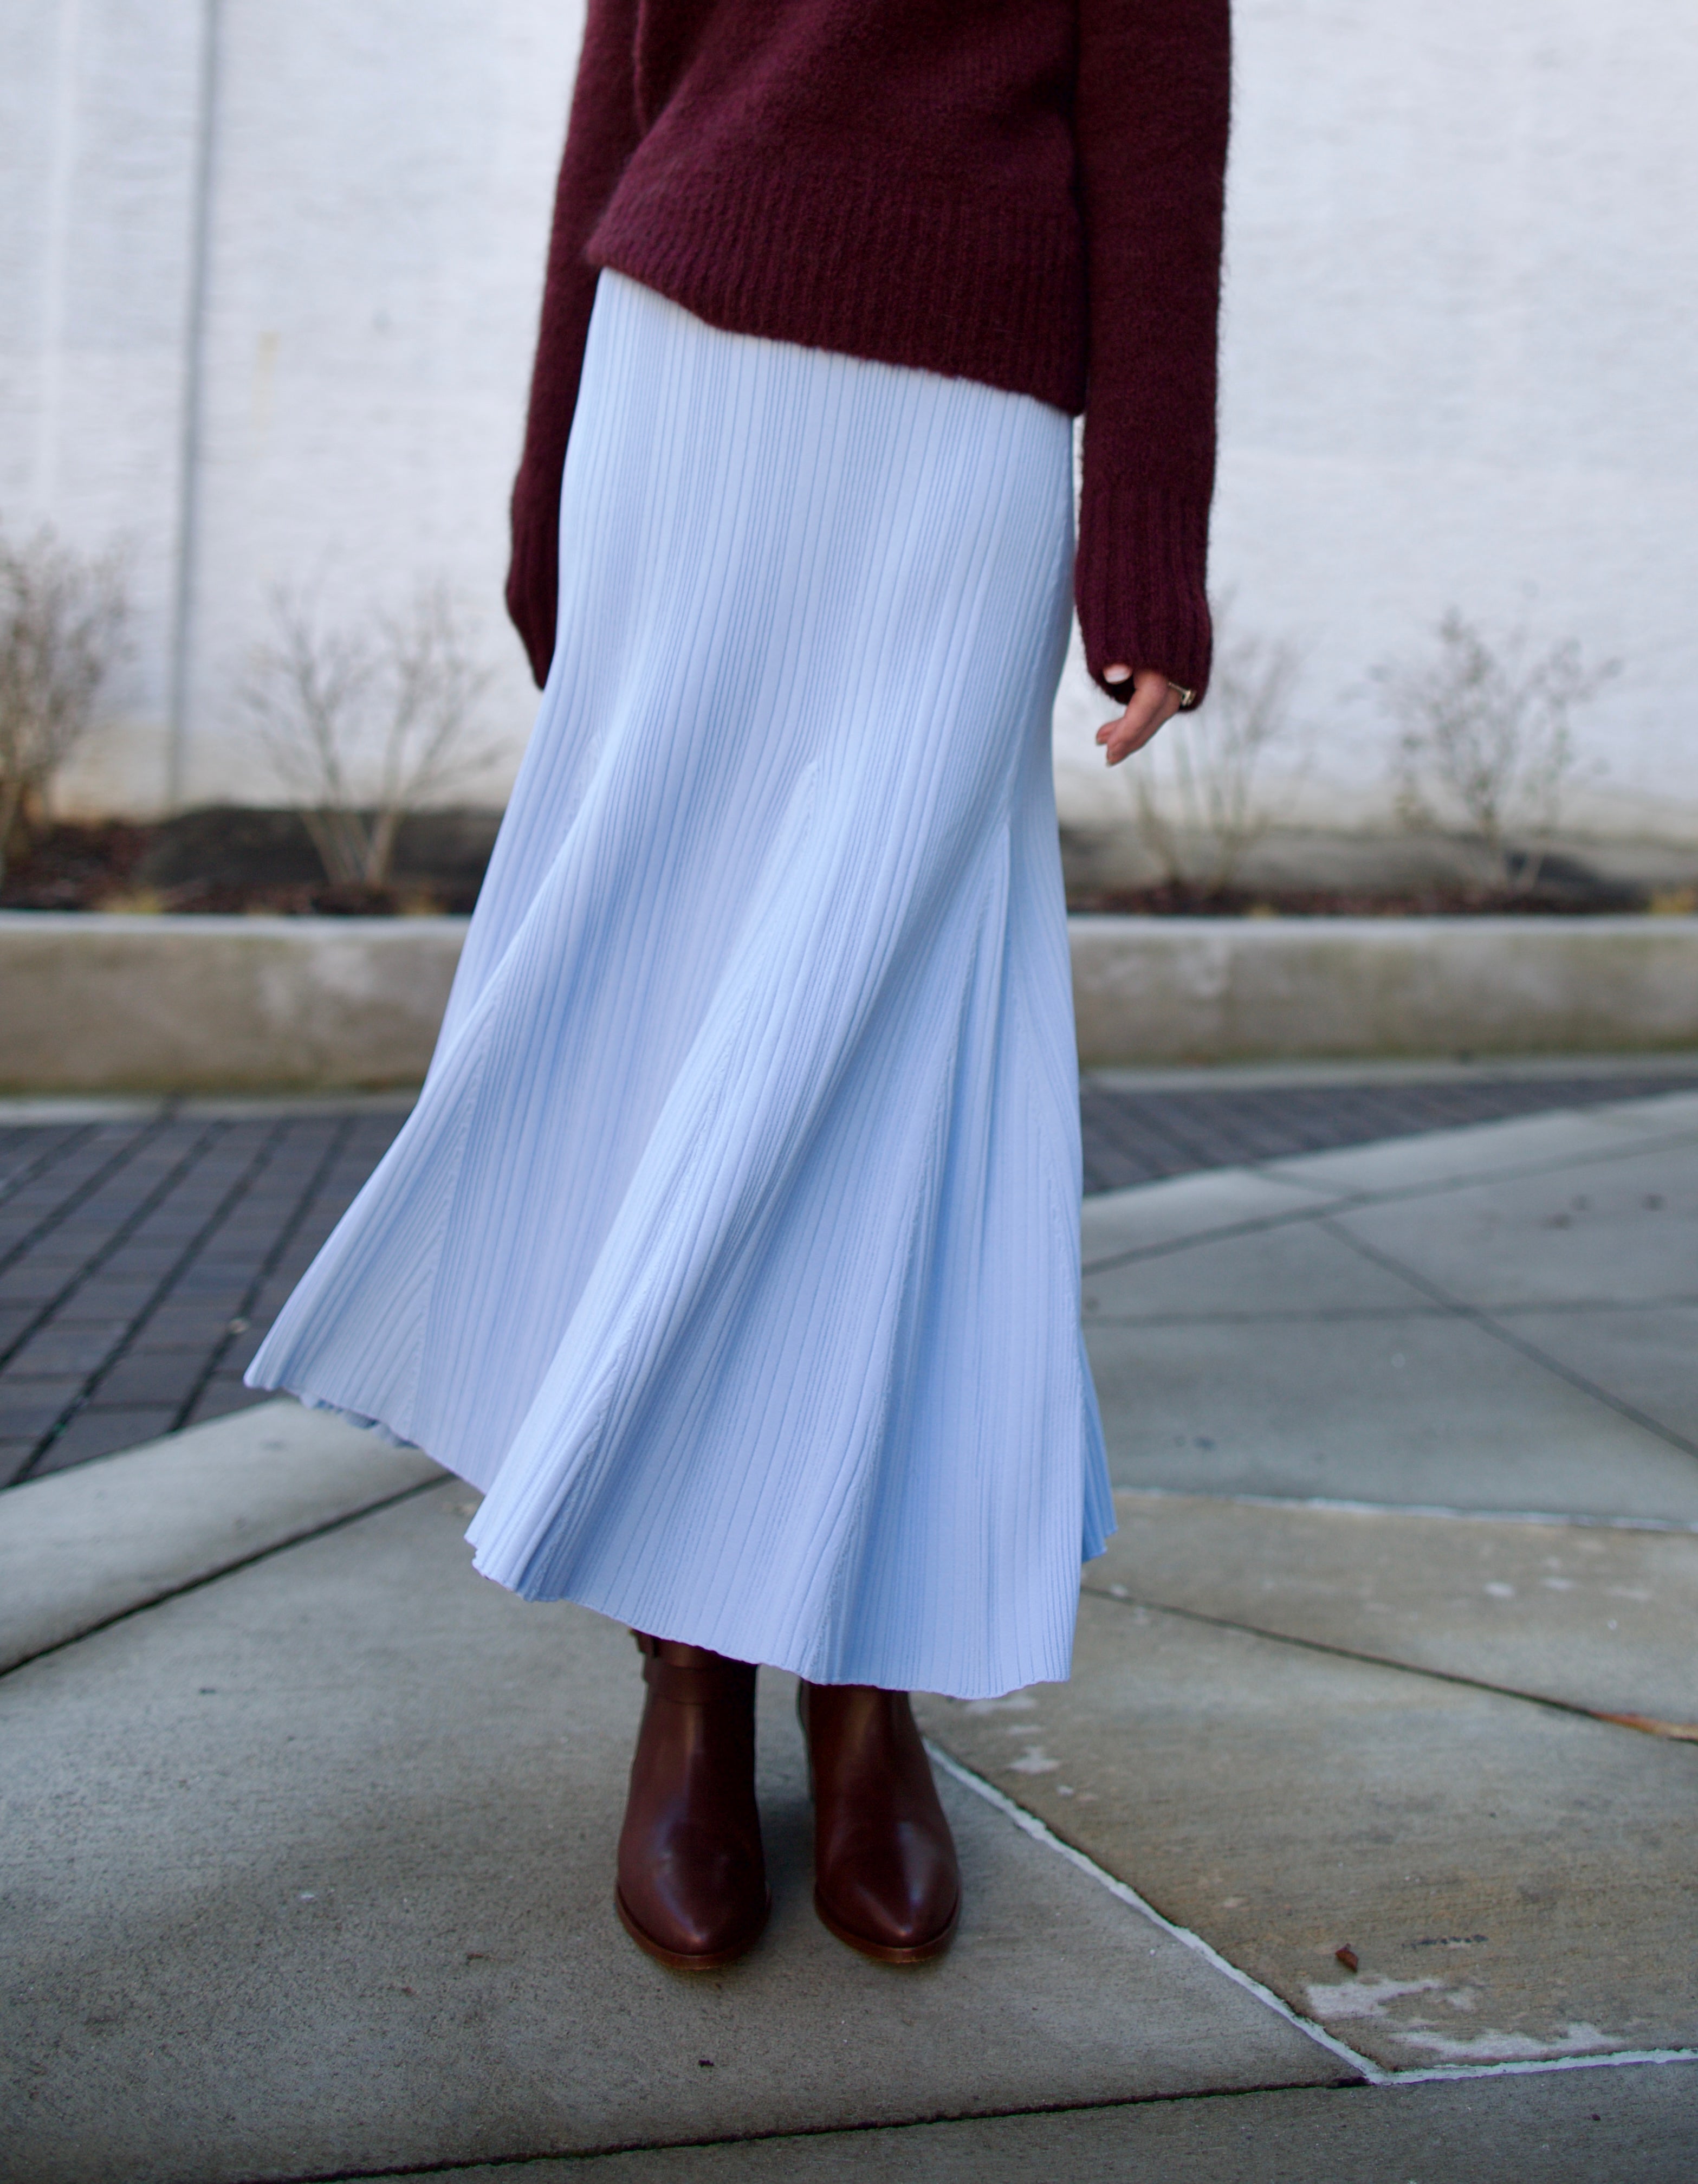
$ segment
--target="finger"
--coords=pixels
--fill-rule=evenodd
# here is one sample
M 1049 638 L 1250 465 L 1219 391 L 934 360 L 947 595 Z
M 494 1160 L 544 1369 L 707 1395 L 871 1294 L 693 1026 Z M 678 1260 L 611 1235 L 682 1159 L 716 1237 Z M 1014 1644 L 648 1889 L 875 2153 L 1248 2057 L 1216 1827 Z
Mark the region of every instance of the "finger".
M 1141 732 L 1155 714 L 1166 688 L 1165 678 L 1158 675 L 1141 674 L 1135 678 L 1133 688 L 1122 716 L 1102 723 L 1096 733 L 1096 741 L 1103 745 L 1126 735 Z
M 1116 765 L 1144 746 L 1180 710 L 1180 700 L 1164 674 L 1156 670 L 1139 671 L 1133 678 L 1133 694 L 1121 717 L 1105 723 L 1097 732 L 1096 742 L 1105 748 L 1107 764 Z M 1114 676 L 1117 671 L 1109 669 L 1105 676 Z
M 1153 713 L 1140 724 L 1134 724 L 1130 715 L 1115 725 L 1116 732 L 1106 746 L 1106 759 L 1111 766 L 1120 763 L 1146 746 L 1180 709 L 1177 699 L 1161 699 Z

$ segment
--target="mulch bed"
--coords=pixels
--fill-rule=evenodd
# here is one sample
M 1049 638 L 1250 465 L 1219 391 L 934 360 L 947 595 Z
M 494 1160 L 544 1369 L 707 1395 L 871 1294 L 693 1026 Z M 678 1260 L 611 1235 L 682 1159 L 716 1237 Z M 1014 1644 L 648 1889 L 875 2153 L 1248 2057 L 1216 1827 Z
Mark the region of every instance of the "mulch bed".
M 0 891 L 0 909 L 165 913 L 372 916 L 467 913 L 476 902 L 500 815 L 475 809 L 426 812 L 404 820 L 398 833 L 393 879 L 384 888 L 329 884 L 298 811 L 273 808 L 213 805 L 153 823 L 59 824 L 45 831 L 27 853 L 10 861 Z M 1328 891 L 1278 893 L 1163 886 L 1106 891 L 1068 890 L 1070 910 L 1165 917 L 1373 917 L 1617 914 L 1645 910 L 1645 895 L 1567 870 L 1555 859 L 1537 886 L 1516 892 L 1438 889 L 1400 894 Z
M 163 913 L 382 916 L 469 912 L 476 900 L 500 815 L 480 811 L 427 812 L 404 820 L 398 833 L 392 881 L 383 888 L 329 883 L 298 812 L 282 809 L 205 807 L 154 823 L 59 824 L 43 832 L 26 854 L 10 860 L 0 894 L 0 908 L 11 910 L 117 911 Z
M 1144 889 L 1092 892 L 1069 890 L 1070 911 L 1150 916 L 1278 918 L 1617 915 L 1645 911 L 1646 897 L 1636 890 L 1597 886 L 1576 887 L 1552 884 L 1517 891 L 1451 889 L 1390 894 L 1322 890 L 1270 894 L 1233 889 L 1206 890 L 1163 885 Z

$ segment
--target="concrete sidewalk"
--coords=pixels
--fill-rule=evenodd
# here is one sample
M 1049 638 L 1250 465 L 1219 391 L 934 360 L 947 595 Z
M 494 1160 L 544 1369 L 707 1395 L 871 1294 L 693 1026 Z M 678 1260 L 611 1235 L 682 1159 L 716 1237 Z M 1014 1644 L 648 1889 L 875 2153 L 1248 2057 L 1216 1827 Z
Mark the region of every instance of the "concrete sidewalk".
M 808 1905 L 806 1801 L 787 1678 L 762 1679 L 762 1791 L 778 1910 L 758 1951 L 726 1975 L 681 1981 L 632 1951 L 609 1902 L 611 1848 L 640 1688 L 628 1637 L 583 1610 L 524 1606 L 474 1577 L 461 1537 L 473 1497 L 422 1460 L 281 1403 L 38 1481 L 0 1500 L 0 1794 L 5 1798 L 0 2176 L 42 2183 L 399 2176 L 956 2179 L 1686 2179 L 1698 2166 L 1698 1897 L 1690 1848 L 1697 1767 L 1698 1100 L 1689 1094 L 1189 1178 L 1094 1199 L 1085 1210 L 1088 1325 L 1120 1491 L 1122 1533 L 1086 1576 L 1074 1680 L 987 1703 L 923 1702 L 967 1871 L 968 1912 L 949 1957 L 908 1973 L 868 1965 L 827 1937 Z

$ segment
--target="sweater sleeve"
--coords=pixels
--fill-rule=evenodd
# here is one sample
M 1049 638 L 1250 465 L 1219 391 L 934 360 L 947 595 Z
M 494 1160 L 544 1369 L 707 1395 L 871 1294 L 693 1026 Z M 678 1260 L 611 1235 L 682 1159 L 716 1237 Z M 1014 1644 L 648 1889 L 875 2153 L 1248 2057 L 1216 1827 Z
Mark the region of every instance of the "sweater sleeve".
M 523 450 L 511 499 L 511 556 L 506 587 L 508 611 L 523 641 L 538 686 L 545 682 L 554 645 L 559 575 L 558 532 L 562 471 L 577 393 L 598 271 L 584 260 L 585 246 L 638 139 L 633 82 L 637 0 L 590 0 L 562 164 L 560 170 Z
M 1208 515 L 1214 481 L 1216 340 L 1230 64 L 1229 0 L 1080 0 L 1075 126 L 1087 251 L 1089 315 L 1083 476 L 1075 584 L 1088 670 L 1101 686 L 1107 664 L 1157 669 L 1201 694 L 1210 674 L 1211 638 L 1205 584 Z

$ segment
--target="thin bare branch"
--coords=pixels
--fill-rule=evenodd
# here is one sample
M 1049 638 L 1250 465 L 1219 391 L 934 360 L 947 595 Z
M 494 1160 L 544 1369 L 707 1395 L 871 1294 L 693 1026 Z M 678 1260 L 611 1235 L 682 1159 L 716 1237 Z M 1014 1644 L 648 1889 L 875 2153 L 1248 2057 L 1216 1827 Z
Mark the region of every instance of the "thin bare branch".
M 43 527 L 21 545 L 0 538 L 0 877 L 3 877 L 6 855 L 20 831 L 25 833 L 47 817 L 57 777 L 97 726 L 99 694 L 125 650 L 129 616 L 124 557 L 118 552 L 84 556 Z
M 280 777 L 303 805 L 303 818 L 330 881 L 376 889 L 387 884 L 402 819 L 409 812 L 437 802 L 500 756 L 504 739 L 481 733 L 479 716 L 493 671 L 475 660 L 447 588 L 426 583 L 403 613 L 377 615 L 360 631 L 326 629 L 298 596 L 281 592 L 272 599 L 272 639 L 255 650 L 242 691 L 243 708 Z
M 1397 811 L 1406 826 L 1447 833 L 1474 841 L 1486 857 L 1493 885 L 1503 892 L 1524 892 L 1534 885 L 1561 816 L 1562 796 L 1573 760 L 1573 719 L 1621 666 L 1616 660 L 1588 668 L 1578 642 L 1569 638 L 1534 655 L 1524 626 L 1495 638 L 1453 607 L 1439 620 L 1430 651 L 1417 660 L 1385 664 L 1373 671 L 1395 728 L 1391 764 Z

